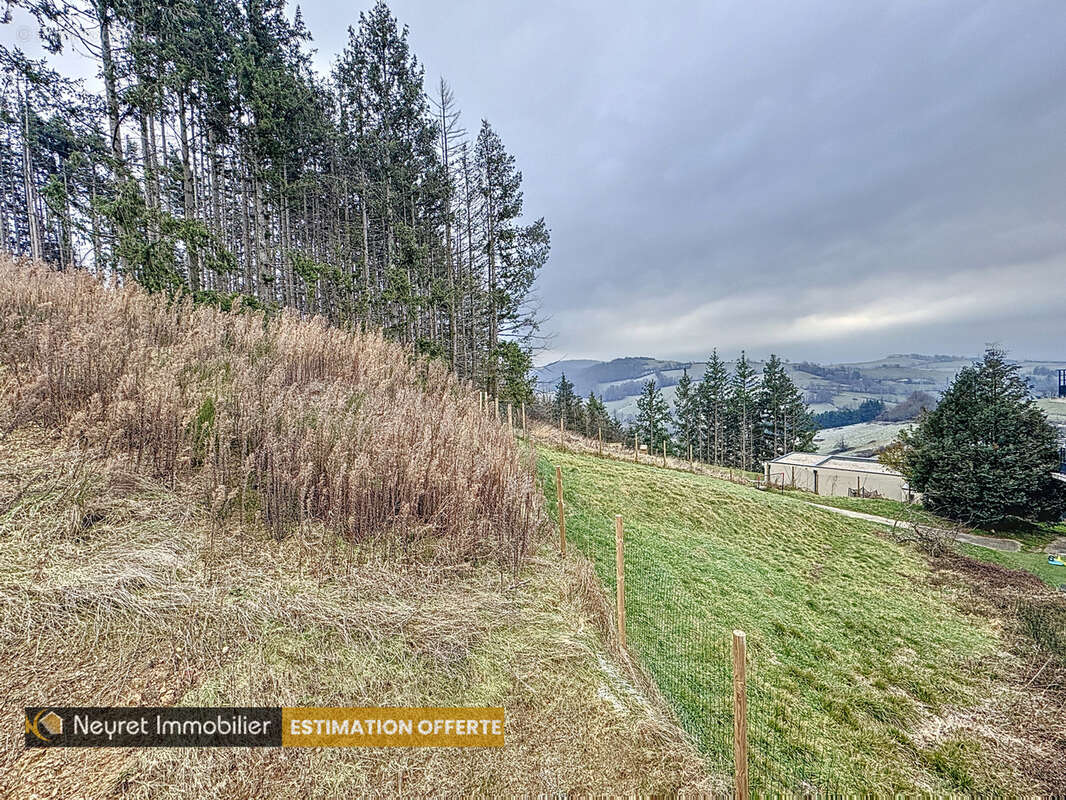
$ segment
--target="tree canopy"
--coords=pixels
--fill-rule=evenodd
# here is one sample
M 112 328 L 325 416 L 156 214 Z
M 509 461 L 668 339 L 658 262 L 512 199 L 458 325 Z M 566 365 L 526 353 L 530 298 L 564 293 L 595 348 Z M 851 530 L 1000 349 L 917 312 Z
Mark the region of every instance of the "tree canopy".
M 914 489 L 923 493 L 925 507 L 948 517 L 975 524 L 992 525 L 1013 517 L 1035 520 L 1058 520 L 1066 509 L 1066 485 L 1050 477 L 1058 464 L 1057 433 L 1041 409 L 1034 402 L 1027 382 L 1020 376 L 1018 367 L 1008 361 L 1003 350 L 989 347 L 981 360 L 959 372 L 935 408 L 925 413 L 914 430 L 901 436 L 904 449 L 901 463 Z
M 98 94 L 14 49 L 0 48 L 0 249 L 122 280 L 228 307 L 236 303 L 267 308 L 293 307 L 347 326 L 376 327 L 420 353 L 447 360 L 458 374 L 516 402 L 531 395 L 520 370 L 538 339 L 533 283 L 548 257 L 550 236 L 544 219 L 524 217 L 521 172 L 498 131 L 483 119 L 472 141 L 462 128 L 454 95 L 442 77 L 428 97 L 423 67 L 410 46 L 409 33 L 382 1 L 360 14 L 329 76 L 314 72 L 308 32 L 298 9 L 291 16 L 283 0 L 176 0 L 164 4 L 108 0 L 15 0 L 39 20 L 42 39 L 54 53 L 70 45 L 94 60 L 103 83 Z
M 669 436 L 669 426 L 671 422 L 670 408 L 661 391 L 654 380 L 648 380 L 644 385 L 643 393 L 637 402 L 638 412 L 636 420 L 636 431 L 641 443 L 647 445 L 650 452 L 654 453 L 660 449 Z

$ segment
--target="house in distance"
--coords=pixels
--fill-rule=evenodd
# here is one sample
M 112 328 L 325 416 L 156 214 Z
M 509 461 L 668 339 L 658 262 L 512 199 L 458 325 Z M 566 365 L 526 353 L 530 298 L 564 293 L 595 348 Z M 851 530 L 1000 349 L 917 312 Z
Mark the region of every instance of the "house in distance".
M 766 484 L 779 488 L 795 488 L 826 496 L 878 497 L 909 502 L 917 497 L 911 490 L 905 476 L 873 458 L 798 452 L 793 452 L 764 463 Z

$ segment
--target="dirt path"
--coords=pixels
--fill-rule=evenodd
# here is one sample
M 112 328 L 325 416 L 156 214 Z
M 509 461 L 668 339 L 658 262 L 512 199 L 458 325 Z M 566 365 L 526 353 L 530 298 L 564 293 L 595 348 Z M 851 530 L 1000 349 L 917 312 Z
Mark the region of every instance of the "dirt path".
M 1020 551 L 1021 543 L 1012 539 L 1004 539 L 967 533 L 958 533 L 956 537 L 958 541 L 973 545 L 1001 551 L 1012 552 Z M 818 508 L 844 516 L 890 526 L 894 526 L 898 524 L 896 520 L 876 515 L 814 503 L 810 503 Z M 951 533 L 949 530 L 944 533 Z

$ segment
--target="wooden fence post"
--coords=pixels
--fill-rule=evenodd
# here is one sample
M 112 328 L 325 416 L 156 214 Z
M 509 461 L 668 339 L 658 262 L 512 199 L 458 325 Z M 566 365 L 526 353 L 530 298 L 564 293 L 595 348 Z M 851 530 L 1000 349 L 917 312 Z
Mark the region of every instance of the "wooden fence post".
M 639 453 L 638 438 L 637 434 L 634 434 L 634 444 L 635 458 L 635 462 L 639 462 Z
M 500 422 L 500 405 L 498 396 L 494 396 L 494 418 L 496 422 Z
M 616 585 L 617 607 L 617 620 L 620 648 L 626 648 L 625 607 L 624 545 L 623 520 L 621 515 L 615 515 L 616 539 Z
M 521 422 L 523 431 L 527 430 L 526 429 L 526 405 L 525 401 L 522 401 L 521 410 Z
M 689 444 L 689 453 L 690 469 L 694 472 L 693 448 L 691 442 Z
M 602 457 L 602 447 L 603 443 L 602 434 L 602 426 L 598 426 L 598 454 Z
M 665 468 L 667 465 L 667 446 L 665 438 L 662 445 L 663 455 L 663 467 Z
M 513 432 L 512 406 L 512 404 L 508 402 L 507 407 L 507 419 L 508 429 Z
M 556 471 L 557 506 L 559 523 L 560 539 L 560 555 L 566 556 L 566 527 L 564 511 L 562 480 L 561 467 L 557 466 Z
M 735 800 L 748 800 L 747 719 L 746 672 L 746 637 L 744 631 L 734 630 L 732 643 L 734 706 L 734 732 Z

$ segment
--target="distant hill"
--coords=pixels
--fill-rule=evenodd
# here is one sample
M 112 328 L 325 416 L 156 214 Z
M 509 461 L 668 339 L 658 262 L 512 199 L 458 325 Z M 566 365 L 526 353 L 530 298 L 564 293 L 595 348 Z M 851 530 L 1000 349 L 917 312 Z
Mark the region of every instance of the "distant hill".
M 537 392 L 552 392 L 561 375 L 565 373 L 568 380 L 574 383 L 576 394 L 586 395 L 592 390 L 601 395 L 607 386 L 650 378 L 659 373 L 665 374 L 675 372 L 679 376 L 689 363 L 642 357 L 625 357 L 606 362 L 590 360 L 562 360 L 534 369 L 537 376 Z
M 803 361 L 785 363 L 790 375 L 803 392 L 814 413 L 856 407 L 867 399 L 881 400 L 888 406 L 904 402 L 916 389 L 937 397 L 961 368 L 971 363 L 974 358 L 954 355 L 892 354 L 873 361 L 825 364 Z M 695 381 L 701 377 L 705 368 L 705 362 L 682 362 L 643 357 L 628 357 L 605 361 L 581 360 L 560 360 L 536 369 L 538 392 L 552 392 L 563 371 L 575 385 L 575 392 L 586 396 L 591 390 L 604 397 L 609 413 L 618 413 L 624 420 L 635 417 L 641 382 L 653 377 L 665 386 L 664 395 L 672 405 L 674 397 L 674 385 L 686 369 Z M 1066 362 L 1020 361 L 1022 374 L 1029 379 L 1037 396 L 1051 397 L 1056 391 L 1056 369 L 1066 368 Z M 762 361 L 753 364 L 761 371 Z

